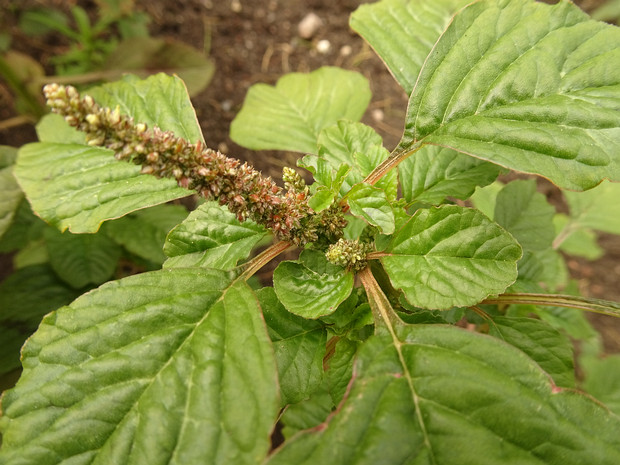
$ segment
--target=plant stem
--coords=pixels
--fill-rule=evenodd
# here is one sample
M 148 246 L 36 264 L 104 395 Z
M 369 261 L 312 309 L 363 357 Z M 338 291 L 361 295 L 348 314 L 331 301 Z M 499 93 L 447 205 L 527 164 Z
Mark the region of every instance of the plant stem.
M 548 294 L 522 293 L 508 293 L 485 299 L 481 304 L 520 304 L 549 306 L 578 309 L 611 316 L 620 317 L 620 303 L 579 296 Z
M 401 151 L 397 148 L 390 156 L 379 165 L 365 178 L 363 182 L 373 185 L 377 182 L 388 172 L 414 153 L 423 147 L 422 141 L 418 141 L 411 147 L 405 151 Z
M 244 280 L 248 279 L 269 262 L 283 252 L 292 246 L 292 244 L 286 241 L 279 241 L 271 246 L 243 265 L 244 269 L 239 278 Z

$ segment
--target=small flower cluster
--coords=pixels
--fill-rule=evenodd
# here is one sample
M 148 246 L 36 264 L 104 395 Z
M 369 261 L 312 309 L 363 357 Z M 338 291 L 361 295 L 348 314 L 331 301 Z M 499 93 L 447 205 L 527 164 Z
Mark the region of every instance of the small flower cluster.
M 372 252 L 373 248 L 372 244 L 358 241 L 359 240 L 348 240 L 340 238 L 335 244 L 333 244 L 329 247 L 326 253 L 326 257 L 330 263 L 344 267 L 350 271 L 360 271 L 366 268 L 367 264 L 366 258 L 368 253 Z
M 205 146 L 199 141 L 193 144 L 169 131 L 163 131 L 157 127 L 150 129 L 143 123 L 135 123 L 132 118 L 121 114 L 119 109 L 101 108 L 88 94 L 82 97 L 74 87 L 49 84 L 43 89 L 48 103 L 53 111 L 63 116 L 68 123 L 86 134 L 88 145 L 105 147 L 113 150 L 117 159 L 131 161 L 142 166 L 142 173 L 175 179 L 180 186 L 195 190 L 205 198 L 219 201 L 220 205 L 225 205 L 242 221 L 248 218 L 270 229 L 282 240 L 301 245 L 324 238 L 331 242 L 338 240 L 346 223 L 341 208 L 331 208 L 316 215 L 308 205 L 309 190 L 299 175 L 293 170 L 284 172 L 287 191 L 283 192 L 271 179 L 263 176 L 246 163 L 226 156 Z

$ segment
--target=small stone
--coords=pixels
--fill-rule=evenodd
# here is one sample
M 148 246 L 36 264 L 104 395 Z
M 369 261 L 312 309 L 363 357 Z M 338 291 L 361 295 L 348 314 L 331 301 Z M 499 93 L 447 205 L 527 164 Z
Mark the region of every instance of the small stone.
M 331 49 L 331 44 L 328 39 L 324 39 L 317 42 L 316 46 L 316 50 L 321 54 L 328 54 Z
M 240 13 L 242 10 L 242 6 L 240 0 L 232 0 L 231 5 L 231 10 L 236 13 Z
M 298 33 L 301 38 L 308 40 L 312 38 L 323 23 L 323 22 L 319 16 L 312 12 L 310 12 L 302 19 L 298 25 Z
M 341 56 L 346 57 L 351 55 L 353 50 L 351 46 L 349 45 L 345 45 L 341 47 L 339 52 Z
M 383 110 L 377 108 L 377 109 L 372 110 L 371 115 L 374 121 L 381 122 L 384 120 L 385 115 Z

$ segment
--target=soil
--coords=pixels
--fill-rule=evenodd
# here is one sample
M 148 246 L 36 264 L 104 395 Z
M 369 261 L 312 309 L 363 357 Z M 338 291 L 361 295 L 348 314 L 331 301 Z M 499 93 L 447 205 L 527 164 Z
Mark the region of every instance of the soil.
M 384 138 L 386 148 L 393 148 L 400 138 L 407 102 L 406 95 L 373 52 L 348 26 L 348 17 L 364 0 L 178 0 L 174 2 L 161 0 L 135 0 L 135 9 L 148 13 L 152 20 L 148 28 L 152 36 L 171 37 L 207 51 L 216 63 L 216 72 L 212 81 L 205 91 L 192 99 L 208 145 L 237 158 L 249 161 L 264 173 L 279 180 L 283 166 L 294 166 L 299 154 L 267 151 L 250 151 L 235 144 L 228 136 L 230 123 L 239 110 L 249 87 L 256 83 L 272 84 L 285 73 L 296 71 L 306 72 L 328 65 L 359 71 L 370 80 L 373 98 L 363 121 L 376 129 Z M 620 302 L 620 237 L 602 235 L 600 242 L 607 252 L 604 257 L 594 262 L 571 258 L 568 263 L 572 274 L 578 281 L 583 294 Z M 0 0 L 3 28 L 13 36 L 12 47 L 37 59 L 51 75 L 50 57 L 65 45 L 60 38 L 39 39 L 26 36 L 16 28 L 16 18 L 20 11 L 32 6 L 55 6 L 65 9 L 74 4 L 78 4 L 94 15 L 97 7 L 95 1 L 59 0 Z M 593 324 L 604 334 L 606 352 L 620 352 L 620 319 L 590 314 Z M 31 125 L 24 125 L 0 131 L 0 144 L 18 146 L 37 139 Z M 298 32 L 298 24 L 308 13 L 315 13 L 323 22 L 310 39 L 302 39 Z M 0 122 L 15 115 L 13 99 L 5 84 L 0 80 Z M 599 0 L 575 1 L 587 11 L 604 2 Z M 329 49 L 321 52 L 317 46 L 323 40 L 329 41 Z M 562 199 L 555 192 L 551 198 Z

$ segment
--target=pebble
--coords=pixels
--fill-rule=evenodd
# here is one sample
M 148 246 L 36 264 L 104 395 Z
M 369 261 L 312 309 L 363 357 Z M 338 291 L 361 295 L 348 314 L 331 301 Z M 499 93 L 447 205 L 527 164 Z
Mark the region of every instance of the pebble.
M 323 23 L 323 22 L 319 16 L 312 12 L 310 12 L 299 22 L 298 27 L 298 33 L 300 37 L 307 40 L 312 38 Z
M 328 39 L 324 39 L 319 41 L 318 41 L 316 45 L 316 50 L 321 54 L 328 54 L 331 49 L 331 44 Z

